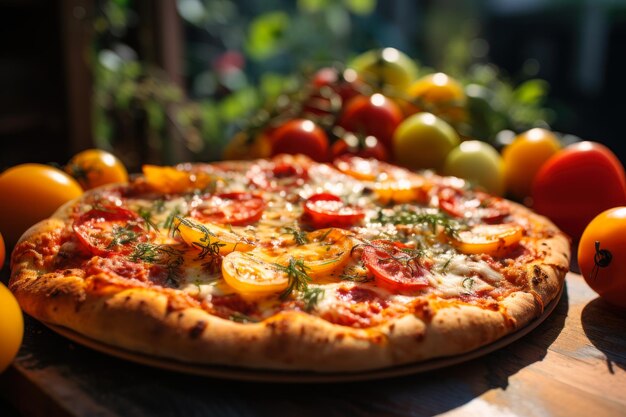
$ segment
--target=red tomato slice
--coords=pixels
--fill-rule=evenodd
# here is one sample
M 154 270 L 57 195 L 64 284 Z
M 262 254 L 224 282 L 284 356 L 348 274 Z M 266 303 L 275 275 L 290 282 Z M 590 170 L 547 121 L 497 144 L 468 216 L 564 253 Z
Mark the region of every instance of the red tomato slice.
M 202 203 L 191 211 L 190 216 L 202 222 L 236 225 L 248 225 L 257 222 L 261 217 L 266 206 L 263 198 L 249 193 L 239 192 L 227 193 L 212 195 L 202 201 Z
M 83 214 L 74 221 L 73 229 L 81 243 L 94 255 L 101 256 L 110 256 L 116 254 L 129 254 L 137 243 L 146 241 L 149 235 L 143 226 L 144 220 L 135 213 L 129 210 L 115 206 L 108 206 L 100 208 L 95 208 Z
M 255 165 L 247 172 L 247 177 L 251 184 L 258 189 L 272 191 L 287 190 L 291 188 L 303 185 L 308 176 L 307 169 L 300 166 L 296 166 L 285 162 L 280 162 L 268 167 L 264 167 L 260 165 Z
M 453 187 L 443 187 L 438 192 L 439 207 L 445 212 L 453 217 L 477 219 L 490 224 L 498 223 L 502 222 L 504 218 L 510 214 L 510 206 L 504 199 L 490 195 L 480 191 L 470 191 L 452 188 Z
M 304 204 L 305 220 L 315 228 L 336 227 L 349 227 L 359 222 L 365 215 L 364 211 L 360 208 L 344 204 L 342 200 L 338 196 L 328 193 L 318 193 L 308 198 Z
M 414 257 L 406 246 L 398 242 L 394 242 L 386 240 L 377 240 L 364 247 L 362 255 L 362 261 L 367 268 L 374 276 L 377 284 L 395 291 L 410 291 L 419 290 L 429 286 L 429 281 L 426 276 L 427 268 L 420 264 L 419 258 Z

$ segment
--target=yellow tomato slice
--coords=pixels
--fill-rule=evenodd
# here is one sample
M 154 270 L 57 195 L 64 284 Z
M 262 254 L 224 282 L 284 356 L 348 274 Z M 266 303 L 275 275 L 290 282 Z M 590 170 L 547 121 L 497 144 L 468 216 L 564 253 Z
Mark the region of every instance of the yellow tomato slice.
M 523 228 L 518 225 L 507 223 L 509 224 L 485 225 L 477 225 L 468 230 L 461 231 L 452 242 L 459 251 L 466 254 L 479 254 L 483 253 L 490 254 L 494 254 L 506 248 L 518 243 L 523 237 Z
M 254 246 L 251 242 L 244 237 L 238 235 L 223 227 L 212 224 L 203 224 L 189 218 L 176 218 L 174 222 L 175 230 L 178 231 L 181 237 L 186 244 L 205 253 L 214 255 L 218 254 L 223 255 L 236 251 L 240 251 L 244 252 L 252 250 Z
M 196 189 L 203 189 L 210 185 L 214 178 L 207 174 L 202 172 L 195 173 L 177 169 L 173 167 L 149 165 L 143 165 L 142 169 L 146 182 L 155 190 L 165 193 L 181 193 L 190 191 Z
M 376 183 L 374 187 L 374 193 L 378 200 L 383 204 L 393 202 L 401 204 L 415 202 L 427 202 L 428 198 L 428 189 L 431 186 L 425 182 L 426 181 L 407 178 L 408 179 L 403 179 L 381 182 Z
M 222 274 L 227 284 L 239 293 L 253 295 L 262 295 L 276 293 L 283 291 L 287 288 L 289 281 L 288 275 L 276 265 L 253 253 L 245 252 L 232 252 L 224 257 L 222 264 Z
M 333 271 L 345 265 L 350 257 L 350 252 L 354 245 L 349 233 L 343 229 L 335 228 L 329 228 L 327 229 L 321 229 L 307 234 L 307 243 L 300 245 L 290 247 L 288 252 L 280 256 L 276 259 L 276 263 L 280 265 L 288 265 L 290 259 L 302 260 L 307 269 L 308 275 L 312 278 L 325 276 L 329 274 Z

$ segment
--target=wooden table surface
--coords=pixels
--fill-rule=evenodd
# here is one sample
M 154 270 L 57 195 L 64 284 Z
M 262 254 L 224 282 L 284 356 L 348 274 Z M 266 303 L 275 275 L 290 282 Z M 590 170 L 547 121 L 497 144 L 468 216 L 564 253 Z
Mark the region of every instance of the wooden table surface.
M 566 282 L 566 290 L 552 315 L 536 329 L 526 336 L 502 349 L 477 359 L 447 368 L 420 374 L 376 381 L 334 384 L 275 384 L 230 381 L 191 376 L 150 368 L 97 353 L 67 340 L 31 319 L 27 319 L 24 344 L 13 366 L 0 377 L 0 393 L 22 415 L 31 416 L 227 416 L 399 416 L 439 415 L 452 416 L 519 416 L 529 417 L 560 416 L 626 416 L 626 316 L 611 309 L 590 290 L 578 274 L 569 273 Z

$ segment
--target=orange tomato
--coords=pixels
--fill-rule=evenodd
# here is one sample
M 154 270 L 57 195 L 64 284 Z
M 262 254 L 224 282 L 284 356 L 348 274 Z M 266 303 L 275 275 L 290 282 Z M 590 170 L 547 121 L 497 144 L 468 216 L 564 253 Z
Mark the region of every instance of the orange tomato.
M 626 309 L 626 207 L 616 207 L 602 212 L 588 224 L 581 237 L 578 249 L 578 261 L 581 273 L 590 287 L 609 303 Z
M 0 229 L 9 247 L 16 243 L 20 236 L 33 224 L 50 216 L 64 203 L 80 196 L 83 191 L 79 184 L 73 178 L 62 171 L 47 165 L 35 164 L 22 164 L 9 169 L 0 175 L 0 194 L 3 200 L 0 206 Z
M 504 173 L 506 187 L 509 193 L 516 198 L 521 200 L 530 195 L 533 180 L 541 167 L 545 162 L 561 148 L 560 143 L 556 136 L 548 130 L 539 128 L 535 128 L 522 133 L 515 138 L 512 143 L 507 146 L 503 149 Z
M 115 156 L 109 152 L 98 149 L 88 149 L 77 154 L 71 159 L 65 168 L 65 171 L 76 179 L 85 190 L 112 183 L 124 182 L 128 182 L 128 173 L 122 162 Z
M 424 76 L 411 85 L 407 92 L 410 102 L 404 107 L 404 111 L 409 115 L 422 111 L 427 111 L 433 113 L 451 123 L 463 122 L 467 117 L 465 109 L 467 98 L 462 85 L 453 78 L 443 73 L 437 73 Z
M 16 300 L 10 291 L 0 282 L 0 317 L 2 318 L 0 321 L 0 374 L 11 364 L 17 353 L 22 342 L 24 326 L 22 312 Z

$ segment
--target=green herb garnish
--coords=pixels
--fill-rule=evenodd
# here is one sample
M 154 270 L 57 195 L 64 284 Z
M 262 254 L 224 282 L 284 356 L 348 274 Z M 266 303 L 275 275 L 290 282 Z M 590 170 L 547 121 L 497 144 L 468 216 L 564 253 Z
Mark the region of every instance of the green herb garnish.
M 303 231 L 293 227 L 285 227 L 284 230 L 288 233 L 292 234 L 295 241 L 297 245 L 303 245 L 309 243 L 308 236 L 307 238 L 307 233 Z
M 130 224 L 126 226 L 113 226 L 112 235 L 113 235 L 112 239 L 107 246 L 106 249 L 112 249 L 118 246 L 124 245 L 135 241 L 138 239 L 139 235 L 136 230 L 136 225 Z
M 383 224 L 390 223 L 396 225 L 400 224 L 405 225 L 424 225 L 430 228 L 433 234 L 437 233 L 438 227 L 442 227 L 445 234 L 452 237 L 457 236 L 458 232 L 466 226 L 461 221 L 451 218 L 442 212 L 432 213 L 421 213 L 409 208 L 404 207 L 390 215 L 385 214 L 383 210 L 380 210 L 375 220 Z

